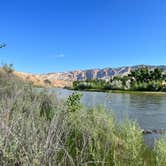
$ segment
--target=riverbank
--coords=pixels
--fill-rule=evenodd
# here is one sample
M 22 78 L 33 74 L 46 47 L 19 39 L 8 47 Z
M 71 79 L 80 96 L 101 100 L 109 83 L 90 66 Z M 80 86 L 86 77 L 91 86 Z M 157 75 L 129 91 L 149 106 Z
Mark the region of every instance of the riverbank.
M 135 91 L 125 90 L 127 91 L 123 90 L 109 90 L 111 91 L 107 91 L 105 92 L 114 93 L 123 93 L 134 94 L 132 93 L 137 94 L 155 94 L 162 95 L 166 95 L 166 92 L 162 92 L 148 91 Z
M 69 88 L 64 88 L 64 89 L 77 91 L 84 92 L 98 92 L 113 93 L 119 93 L 134 94 L 151 94 L 162 95 L 166 95 L 166 92 L 154 91 L 139 91 L 125 90 L 109 90 L 95 89 L 88 89 L 80 90 L 76 90 L 72 88 L 67 87 Z

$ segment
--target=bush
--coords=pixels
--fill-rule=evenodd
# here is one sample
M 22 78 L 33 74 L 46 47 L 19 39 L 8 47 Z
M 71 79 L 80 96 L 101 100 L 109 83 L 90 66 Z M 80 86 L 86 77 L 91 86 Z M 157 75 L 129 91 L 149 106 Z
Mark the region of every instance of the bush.
M 166 138 L 161 138 L 160 140 L 156 141 L 155 150 L 156 164 L 156 166 L 165 166 L 166 164 L 166 156 L 165 158 L 166 154 Z

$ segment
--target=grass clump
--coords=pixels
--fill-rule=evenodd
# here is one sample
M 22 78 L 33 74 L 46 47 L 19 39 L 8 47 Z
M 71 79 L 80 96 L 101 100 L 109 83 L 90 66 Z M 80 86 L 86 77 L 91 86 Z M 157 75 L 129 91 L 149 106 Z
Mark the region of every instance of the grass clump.
M 155 150 L 156 165 L 157 166 L 165 166 L 166 164 L 166 138 L 162 137 L 164 138 L 159 139 L 161 140 L 156 141 Z

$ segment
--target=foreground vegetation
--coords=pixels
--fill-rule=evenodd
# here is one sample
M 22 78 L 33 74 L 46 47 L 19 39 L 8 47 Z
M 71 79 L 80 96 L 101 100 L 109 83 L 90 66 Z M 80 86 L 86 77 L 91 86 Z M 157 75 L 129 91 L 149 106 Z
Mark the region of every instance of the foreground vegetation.
M 126 76 L 115 76 L 111 79 L 106 81 L 104 80 L 93 80 L 79 81 L 75 81 L 73 84 L 73 89 L 78 90 L 91 90 L 96 91 L 94 90 L 103 91 L 112 90 L 139 91 L 161 91 L 165 92 L 166 90 L 166 84 L 165 79 L 166 81 L 166 75 L 163 71 L 162 69 L 158 68 L 151 70 L 146 67 L 144 67 L 132 71 Z
M 22 165 L 36 166 L 40 165 L 47 166 L 63 165 L 64 166 L 76 166 L 80 165 L 87 166 L 140 166 L 147 165 L 166 166 L 166 141 L 164 138 L 155 143 L 154 149 L 150 150 L 144 145 L 142 131 L 136 122 L 130 122 L 128 119 L 121 123 L 117 123 L 113 114 L 106 110 L 100 107 L 97 107 L 89 110 L 80 104 L 80 94 L 74 93 L 65 101 L 61 101 L 53 94 L 44 90 L 42 91 L 34 90 L 30 84 L 23 82 L 14 76 L 12 74 L 12 70 L 6 65 L 0 73 L 0 154 L 0 165 L 15 166 L 24 166 Z

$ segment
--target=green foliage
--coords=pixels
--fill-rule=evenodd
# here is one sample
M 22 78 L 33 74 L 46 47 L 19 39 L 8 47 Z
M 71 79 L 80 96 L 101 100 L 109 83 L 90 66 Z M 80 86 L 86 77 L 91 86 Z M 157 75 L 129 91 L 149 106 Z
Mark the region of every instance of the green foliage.
M 75 92 L 73 92 L 72 95 L 70 95 L 67 99 L 66 103 L 68 112 L 74 112 L 81 109 L 81 105 L 80 101 L 82 96 L 83 95 Z
M 112 80 L 115 81 L 116 80 L 117 81 L 121 81 L 122 77 L 118 75 L 117 75 L 115 76 L 114 76 Z
M 165 158 L 166 154 L 166 138 L 162 138 L 156 142 L 155 151 L 156 162 L 156 166 L 165 166 L 166 164 L 166 156 Z
M 126 163 L 124 165 L 133 165 L 131 166 L 139 165 L 143 165 L 143 161 L 142 157 L 145 150 L 145 148 L 143 145 L 143 138 L 142 131 L 136 122 L 130 122 L 129 120 L 125 120 L 125 121 L 121 123 L 118 127 L 117 134 L 119 138 L 125 142 L 122 146 L 121 144 L 122 151 L 119 157 L 123 157 L 123 159 L 122 161 Z M 121 165 L 123 165 L 124 164 L 122 162 Z
M 156 81 L 163 80 L 163 69 L 157 68 L 153 69 L 155 70 L 150 70 L 146 67 L 141 67 L 143 68 L 140 68 L 136 70 L 132 70 L 130 74 L 127 76 L 132 77 L 138 82 L 143 82 Z
M 87 89 L 94 90 L 104 90 L 102 91 L 109 90 L 124 90 L 143 91 L 166 91 L 166 85 L 162 84 L 166 81 L 166 75 L 161 68 L 156 68 L 152 70 L 151 70 L 146 67 L 143 67 L 135 70 L 133 70 L 126 76 L 121 76 L 117 75 L 113 77 L 110 81 L 100 80 L 93 80 L 79 81 L 75 81 L 73 84 L 73 88 L 76 90 L 89 90 Z
M 104 108 L 98 107 L 91 110 L 83 110 L 72 113 L 69 120 L 71 125 L 68 125 L 71 129 L 69 133 L 67 141 L 65 145 L 66 149 L 70 155 L 73 160 L 72 161 L 77 165 L 108 165 L 112 166 L 116 165 L 123 166 L 133 165 L 137 163 L 138 166 L 143 164 L 143 160 L 142 155 L 144 151 L 143 144 L 143 136 L 141 130 L 136 123 L 131 123 L 128 121 L 123 122 L 123 124 L 117 124 L 114 115 L 111 113 L 106 113 Z
M 54 115 L 54 110 L 55 112 L 51 98 L 52 97 L 45 94 L 41 94 L 40 109 L 40 115 L 41 117 L 45 117 L 47 120 L 51 120 L 52 119 Z
M 87 80 L 85 81 L 75 81 L 73 82 L 73 86 L 74 90 L 80 90 L 95 89 L 93 90 L 97 89 L 106 90 L 111 88 L 110 85 L 111 84 L 107 81 L 103 80 Z

